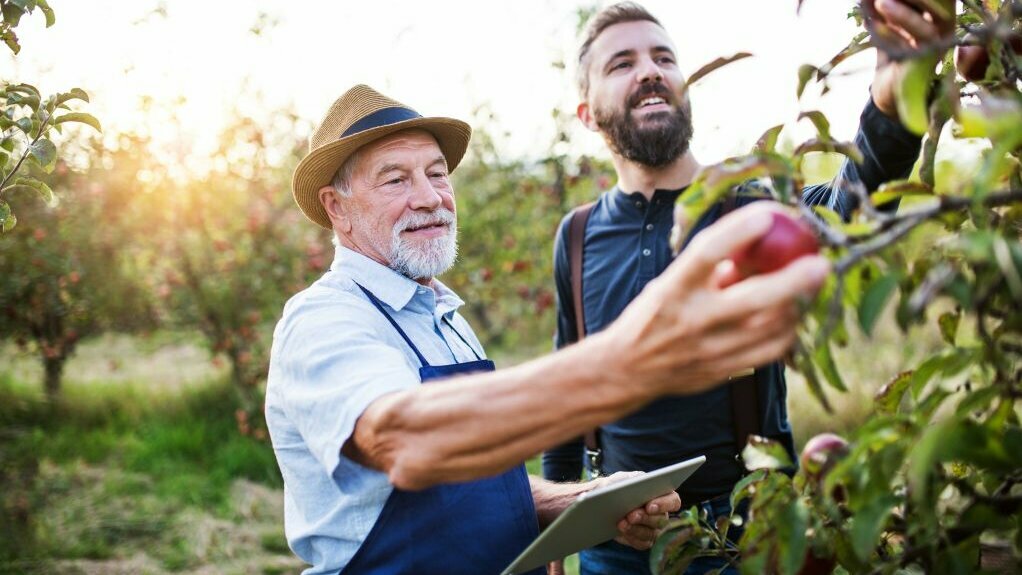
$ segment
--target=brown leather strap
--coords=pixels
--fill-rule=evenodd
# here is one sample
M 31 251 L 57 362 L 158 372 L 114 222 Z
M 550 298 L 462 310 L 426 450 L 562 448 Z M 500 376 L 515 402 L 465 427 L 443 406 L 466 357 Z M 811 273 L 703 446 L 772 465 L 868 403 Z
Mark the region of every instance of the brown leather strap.
M 733 428 L 739 456 L 747 444 L 750 435 L 759 435 L 761 431 L 757 378 L 758 371 L 731 377 L 729 385 L 732 410 Z M 733 190 L 725 198 L 721 212 L 721 218 L 736 209 L 738 196 L 737 191 Z
M 582 283 L 584 248 L 584 239 L 586 224 L 595 203 L 588 203 L 573 210 L 568 232 L 569 256 L 571 267 L 571 281 L 576 323 L 576 341 L 579 341 L 585 337 L 585 331 L 584 310 L 582 292 Z
M 581 206 L 572 211 L 568 232 L 569 255 L 571 274 L 571 281 L 576 323 L 576 341 L 583 339 L 586 334 L 582 287 L 584 244 L 585 227 L 595 203 L 592 202 Z M 586 433 L 584 437 L 585 445 L 590 450 L 598 450 L 598 428 L 594 428 Z

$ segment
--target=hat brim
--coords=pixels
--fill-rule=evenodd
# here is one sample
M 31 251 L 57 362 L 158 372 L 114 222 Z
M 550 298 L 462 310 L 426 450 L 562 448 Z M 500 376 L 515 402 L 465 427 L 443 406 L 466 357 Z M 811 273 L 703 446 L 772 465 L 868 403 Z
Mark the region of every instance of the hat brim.
M 412 119 L 369 129 L 317 148 L 300 161 L 293 175 L 292 188 L 295 201 L 308 219 L 327 229 L 332 229 L 330 220 L 319 198 L 319 190 L 330 184 L 343 163 L 358 149 L 376 140 L 399 131 L 414 129 L 422 129 L 429 132 L 435 137 L 447 163 L 449 171 L 453 171 L 461 161 L 467 149 L 471 134 L 471 128 L 467 123 L 451 118 L 433 117 Z

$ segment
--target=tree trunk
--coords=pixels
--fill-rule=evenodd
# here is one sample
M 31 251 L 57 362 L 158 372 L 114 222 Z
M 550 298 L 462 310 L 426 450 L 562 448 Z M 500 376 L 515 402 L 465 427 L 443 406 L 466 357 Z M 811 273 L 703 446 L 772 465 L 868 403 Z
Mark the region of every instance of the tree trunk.
M 58 398 L 60 391 L 63 371 L 66 359 L 66 357 L 56 357 L 52 358 L 43 358 L 44 370 L 44 388 L 48 399 L 52 400 Z

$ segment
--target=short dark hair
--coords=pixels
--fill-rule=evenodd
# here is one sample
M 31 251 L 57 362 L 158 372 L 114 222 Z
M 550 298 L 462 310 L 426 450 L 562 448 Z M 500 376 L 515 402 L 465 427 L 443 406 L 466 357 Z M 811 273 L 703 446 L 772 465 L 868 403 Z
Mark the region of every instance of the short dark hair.
M 580 95 L 584 98 L 588 95 L 589 84 L 588 73 L 589 63 L 587 58 L 592 44 L 607 28 L 616 24 L 639 21 L 648 21 L 663 27 L 659 20 L 643 7 L 636 2 L 626 1 L 611 5 L 601 10 L 591 17 L 586 25 L 584 39 L 578 51 L 577 83 Z

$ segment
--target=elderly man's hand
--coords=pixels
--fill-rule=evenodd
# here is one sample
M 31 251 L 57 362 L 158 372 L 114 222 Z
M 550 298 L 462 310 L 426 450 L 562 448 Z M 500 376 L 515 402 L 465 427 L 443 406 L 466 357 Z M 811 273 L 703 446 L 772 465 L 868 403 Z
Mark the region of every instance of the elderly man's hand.
M 785 209 L 774 202 L 758 202 L 734 211 L 698 234 L 664 273 L 652 281 L 612 325 L 586 339 L 606 346 L 608 350 L 600 361 L 601 375 L 628 390 L 642 385 L 651 396 L 698 393 L 723 382 L 732 374 L 781 359 L 794 343 L 803 300 L 814 296 L 830 271 L 830 264 L 824 257 L 813 255 L 798 258 L 776 271 L 737 280 L 740 275 L 731 257 L 753 245 L 771 229 L 775 212 Z
M 629 511 L 617 524 L 619 534 L 614 540 L 639 550 L 646 550 L 651 548 L 660 530 L 668 522 L 668 513 L 678 511 L 681 506 L 681 500 L 676 492 L 671 492 L 648 501 L 644 506 Z M 618 472 L 605 478 L 600 479 L 601 486 L 611 484 L 643 474 L 642 472 Z

